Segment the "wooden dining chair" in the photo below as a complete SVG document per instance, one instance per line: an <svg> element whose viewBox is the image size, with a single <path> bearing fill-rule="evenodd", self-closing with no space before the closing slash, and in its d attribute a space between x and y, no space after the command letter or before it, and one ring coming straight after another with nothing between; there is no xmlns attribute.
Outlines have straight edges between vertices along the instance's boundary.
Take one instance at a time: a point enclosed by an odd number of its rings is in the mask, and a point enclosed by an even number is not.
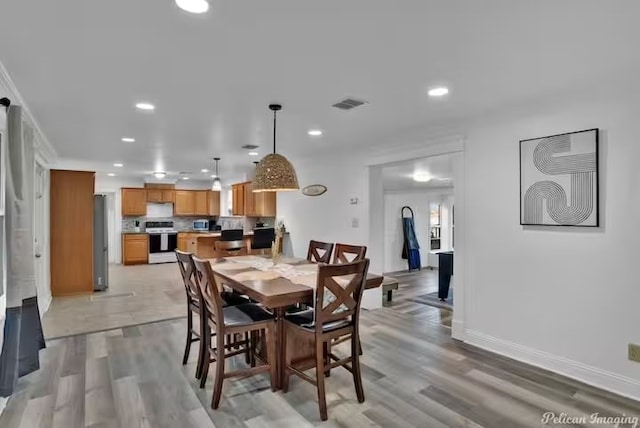
<svg viewBox="0 0 640 428"><path fill-rule="evenodd" d="M333 261L334 264L349 263L362 260L364 259L367 251L367 247L365 246L350 245L346 244L336 243Z"/></svg>
<svg viewBox="0 0 640 428"><path fill-rule="evenodd" d="M208 373L210 362L216 362L216 371L211 406L214 410L218 408L221 397L223 382L225 378L236 377L244 377L264 372L270 372L271 388L275 392L277 371L276 358L276 325L274 316L257 304L250 303L234 306L224 306L220 294L224 284L224 278L213 271L209 261L193 257L197 273L196 280L199 288L204 316L202 326L202 339L205 351L203 356L204 362L200 386L204 387ZM225 362L227 358L247 352L251 352L252 358L259 358L252 348L254 341L250 340L229 343L225 338L238 335L247 337L247 333L254 335L264 335L267 349L267 359L263 364L229 372L225 372ZM239 349L231 350L239 345L243 346Z"/></svg>
<svg viewBox="0 0 640 428"><path fill-rule="evenodd" d="M330 263L334 245L333 243L328 243L312 240L309 243L307 256L307 260L316 263Z"/></svg>
<svg viewBox="0 0 640 428"><path fill-rule="evenodd" d="M196 321L200 327L202 313L200 300L200 292L197 284L195 280L195 274L196 270L192 254L178 250L175 251L186 294L187 308L187 333L185 349L182 364L186 366L190 352L192 342L200 341L200 345L198 353L198 360L196 368L196 378L199 379L202 371L203 363L204 348L202 344L200 329L196 331L194 328L194 319L193 315L196 314ZM222 291L221 296L223 306L229 306L250 303L249 299L239 294L228 291Z"/></svg>
<svg viewBox="0 0 640 428"><path fill-rule="evenodd" d="M221 254L222 257L236 256L241 255L247 255L248 253L247 243L243 240L238 240L236 241L215 241L214 247L217 252Z"/></svg>
<svg viewBox="0 0 640 428"><path fill-rule="evenodd" d="M365 400L361 375L357 340L351 340L350 357L340 358L329 350L329 345L334 338L346 336L358 338L360 307L369 264L369 259L336 265L327 265L323 264L319 265L315 296L315 308L285 316L284 349L287 349L285 341L314 341L316 353L308 358L294 361L290 352L286 352L286 358L283 389L287 393L291 373L316 386L321 418L325 422L328 417L325 392L325 375L330 369L342 366L352 374L358 400L361 404ZM315 367L315 379L303 372Z"/></svg>

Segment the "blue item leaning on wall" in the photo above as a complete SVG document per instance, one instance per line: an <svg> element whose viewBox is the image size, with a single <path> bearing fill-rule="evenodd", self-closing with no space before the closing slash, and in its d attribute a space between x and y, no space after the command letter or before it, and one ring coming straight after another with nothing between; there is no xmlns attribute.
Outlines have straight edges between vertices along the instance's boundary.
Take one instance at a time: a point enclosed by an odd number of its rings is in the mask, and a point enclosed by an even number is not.
<svg viewBox="0 0 640 428"><path fill-rule="evenodd" d="M408 206L404 206L401 210L401 215L403 226L404 243L401 257L408 260L409 271L421 270L420 247L417 240L415 232L414 213L412 209ZM405 209L410 213L409 217L405 217Z"/></svg>

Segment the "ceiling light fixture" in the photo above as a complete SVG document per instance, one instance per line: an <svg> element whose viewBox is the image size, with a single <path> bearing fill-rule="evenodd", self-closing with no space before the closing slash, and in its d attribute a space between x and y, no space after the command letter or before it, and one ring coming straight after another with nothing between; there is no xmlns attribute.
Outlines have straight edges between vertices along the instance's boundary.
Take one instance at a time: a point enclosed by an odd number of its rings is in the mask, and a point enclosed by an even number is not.
<svg viewBox="0 0 640 428"><path fill-rule="evenodd" d="M446 87L434 87L428 91L428 95L432 97L438 97L443 96L449 93L449 89Z"/></svg>
<svg viewBox="0 0 640 428"><path fill-rule="evenodd" d="M298 190L299 186L295 169L286 157L276 153L276 115L277 111L281 110L282 106L278 104L270 104L269 109L273 111L274 116L273 121L273 153L266 156L260 161L256 168L255 177L252 184L254 192L270 192Z"/></svg>
<svg viewBox="0 0 640 428"><path fill-rule="evenodd" d="M166 174L167 173L158 171L153 173L154 177L158 179L162 179L166 177Z"/></svg>
<svg viewBox="0 0 640 428"><path fill-rule="evenodd" d="M433 177L428 173L420 172L416 172L413 176L414 181L419 182L426 182L430 181Z"/></svg>
<svg viewBox="0 0 640 428"><path fill-rule="evenodd" d="M113 165L114 167L118 167L119 168L125 166L121 163L114 163Z"/></svg>
<svg viewBox="0 0 640 428"><path fill-rule="evenodd" d="M315 129L313 130L309 130L308 133L309 136L321 136L323 133L323 131Z"/></svg>
<svg viewBox="0 0 640 428"><path fill-rule="evenodd" d="M181 179L185 180L189 180L189 177L184 177Z"/></svg>
<svg viewBox="0 0 640 428"><path fill-rule="evenodd" d="M247 153L251 156L257 156L260 154L257 152L252 151L252 152Z"/></svg>
<svg viewBox="0 0 640 428"><path fill-rule="evenodd" d="M135 139L130 137L124 137L120 140L124 142L131 143L135 142Z"/></svg>
<svg viewBox="0 0 640 428"><path fill-rule="evenodd" d="M214 158L215 164L215 177L213 181L211 189L214 191L218 191L222 190L222 186L221 181L219 177L218 164L220 158L216 157Z"/></svg>
<svg viewBox="0 0 640 428"><path fill-rule="evenodd" d="M140 102L135 105L137 109L147 111L151 111L155 110L155 106L153 104L146 102Z"/></svg>
<svg viewBox="0 0 640 428"><path fill-rule="evenodd" d="M176 5L182 9L190 13L199 14L208 12L209 7L209 3L205 0L175 0Z"/></svg>
<svg viewBox="0 0 640 428"><path fill-rule="evenodd" d="M210 171L207 169L202 169L201 172L203 173L207 173Z"/></svg>
<svg viewBox="0 0 640 428"><path fill-rule="evenodd" d="M108 173L107 175L110 177L114 177L116 175L113 173Z"/></svg>

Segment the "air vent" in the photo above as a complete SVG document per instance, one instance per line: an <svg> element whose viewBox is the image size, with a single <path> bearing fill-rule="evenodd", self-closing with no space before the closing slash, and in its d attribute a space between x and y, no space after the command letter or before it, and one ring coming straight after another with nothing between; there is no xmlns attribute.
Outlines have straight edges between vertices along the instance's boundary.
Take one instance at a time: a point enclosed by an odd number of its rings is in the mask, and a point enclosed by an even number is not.
<svg viewBox="0 0 640 428"><path fill-rule="evenodd" d="M186 171L182 171L177 174L182 175L189 175L193 174L192 172Z"/></svg>
<svg viewBox="0 0 640 428"><path fill-rule="evenodd" d="M349 110L362 105L366 103L365 101L362 101L351 98L347 98L333 105L333 107L334 107L345 110Z"/></svg>
<svg viewBox="0 0 640 428"><path fill-rule="evenodd" d="M259 146L250 144L246 144L241 147L243 149L250 150L254 150L258 148L259 148Z"/></svg>

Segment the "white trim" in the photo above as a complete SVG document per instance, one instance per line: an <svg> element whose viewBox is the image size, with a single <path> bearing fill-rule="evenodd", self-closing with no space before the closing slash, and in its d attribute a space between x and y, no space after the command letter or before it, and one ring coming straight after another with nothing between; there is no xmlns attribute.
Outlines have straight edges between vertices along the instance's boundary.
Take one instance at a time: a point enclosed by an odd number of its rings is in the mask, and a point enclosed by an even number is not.
<svg viewBox="0 0 640 428"><path fill-rule="evenodd" d="M464 146L465 136L458 134L445 137L431 138L426 135L420 144L391 145L388 149L374 153L365 160L365 166L386 166L390 164L416 159L453 153L464 151Z"/></svg>
<svg viewBox="0 0 640 428"><path fill-rule="evenodd" d="M452 337L457 340L464 341L466 339L464 323L463 321L453 319L451 329L452 327Z"/></svg>
<svg viewBox="0 0 640 428"><path fill-rule="evenodd" d="M532 348L494 337L478 331L466 330L464 334L466 343L519 361L575 379L598 388L631 398L640 401L640 380L624 376Z"/></svg>
<svg viewBox="0 0 640 428"><path fill-rule="evenodd" d="M34 130L35 136L35 150L48 164L55 163L57 156L56 151L42 130L27 104L10 77L8 71L0 61L0 88L2 88L7 92L6 97L10 99L13 104L22 106L24 114L23 116Z"/></svg>

